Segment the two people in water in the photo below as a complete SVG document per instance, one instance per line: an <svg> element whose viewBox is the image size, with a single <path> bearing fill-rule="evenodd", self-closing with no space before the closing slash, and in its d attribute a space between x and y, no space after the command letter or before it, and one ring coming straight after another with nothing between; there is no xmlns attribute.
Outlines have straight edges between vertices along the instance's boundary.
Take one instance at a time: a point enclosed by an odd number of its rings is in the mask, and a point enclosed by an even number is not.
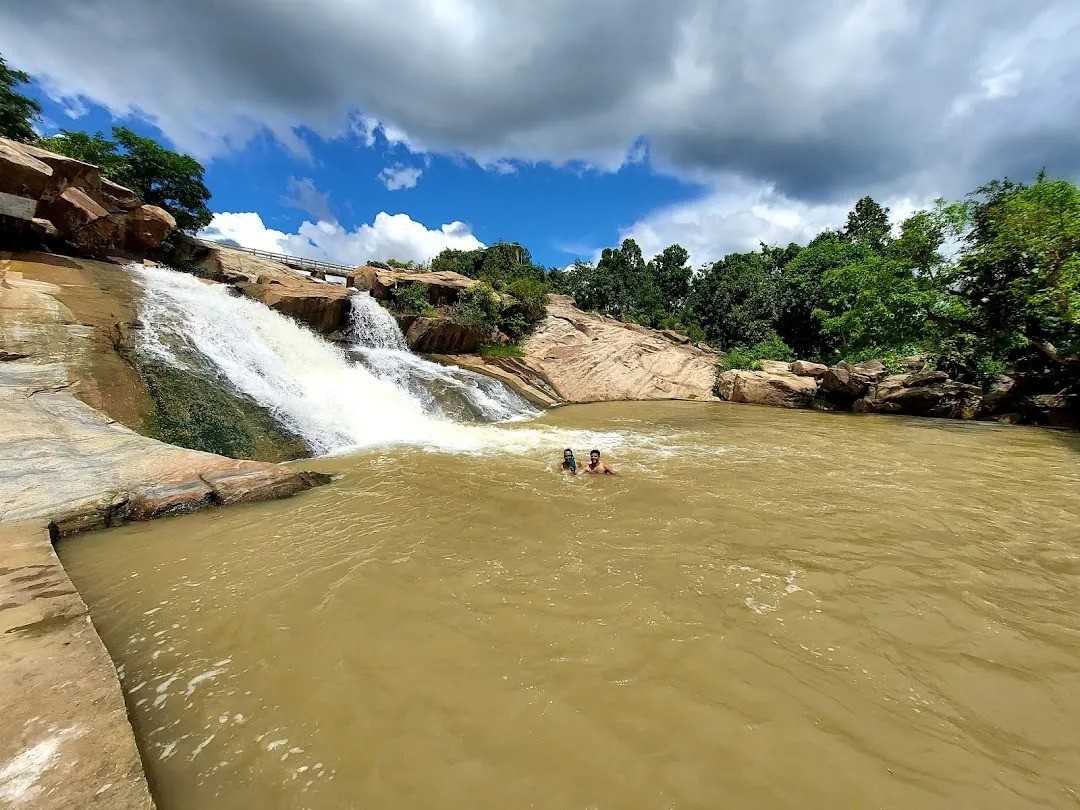
<svg viewBox="0 0 1080 810"><path fill-rule="evenodd" d="M590 451L588 465L580 469L584 474L616 475L615 471L600 460L600 450L594 449ZM568 448L564 450L561 468L561 473L572 475L578 475L579 468L572 449Z"/></svg>

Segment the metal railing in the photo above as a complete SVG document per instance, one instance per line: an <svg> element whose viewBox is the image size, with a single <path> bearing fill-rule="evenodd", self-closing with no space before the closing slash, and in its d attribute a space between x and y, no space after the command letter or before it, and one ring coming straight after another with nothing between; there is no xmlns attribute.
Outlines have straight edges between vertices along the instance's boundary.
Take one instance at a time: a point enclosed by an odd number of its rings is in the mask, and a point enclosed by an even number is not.
<svg viewBox="0 0 1080 810"><path fill-rule="evenodd" d="M356 267L312 259L281 254L257 249L241 247L231 244L226 244L210 240L203 240L207 243L251 254L257 257L269 259L294 268L305 270L314 270L336 275L348 276L355 271Z"/></svg>

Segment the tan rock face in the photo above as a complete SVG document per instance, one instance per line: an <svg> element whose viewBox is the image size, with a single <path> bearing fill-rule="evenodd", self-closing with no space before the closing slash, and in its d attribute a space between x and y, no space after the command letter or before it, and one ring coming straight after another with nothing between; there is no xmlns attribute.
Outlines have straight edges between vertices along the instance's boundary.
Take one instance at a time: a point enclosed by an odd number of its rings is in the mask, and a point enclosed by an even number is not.
<svg viewBox="0 0 1080 810"><path fill-rule="evenodd" d="M70 293L67 305L58 299L65 294L60 285L26 278L10 266L38 265L42 274L71 275L83 281L76 291L95 281L84 266L68 259L33 254L34 263L16 259L0 261L0 343L12 359L0 361L0 522L36 519L53 522L58 536L205 506L288 495L323 481L287 466L233 459L179 448L142 436L76 398L73 392L126 412L126 389L116 390L125 368L113 351L109 334L88 323L80 323L75 313L89 307L102 324L129 312L130 302L122 298L131 282L120 268L112 266L116 287L111 289L108 279L97 279L95 294Z"/></svg>
<svg viewBox="0 0 1080 810"><path fill-rule="evenodd" d="M524 395L534 401L553 395L552 400L564 402L670 399L715 400L712 390L716 377L717 354L669 337L658 331L578 310L568 296L552 295L549 299L548 315L522 346L524 356L500 362L474 361L467 366L483 373L491 367L492 375L512 384Z"/></svg>
<svg viewBox="0 0 1080 810"><path fill-rule="evenodd" d="M349 291L337 285L300 280L286 284L262 276L257 283L241 283L236 286L244 295L258 301L283 314L305 323L316 331L326 334L343 329L347 323L349 308Z"/></svg>
<svg viewBox="0 0 1080 810"><path fill-rule="evenodd" d="M160 207L143 204L134 208L124 215L121 223L123 235L122 243L127 250L140 254L157 248L176 227L176 220L172 215Z"/></svg>
<svg viewBox="0 0 1080 810"><path fill-rule="evenodd" d="M55 187L52 168L47 164L30 155L16 142L0 138L0 191L18 196L41 200L47 191Z"/></svg>
<svg viewBox="0 0 1080 810"><path fill-rule="evenodd" d="M790 369L792 373L801 376L816 378L820 378L824 376L828 370L828 365L799 360L790 364Z"/></svg>
<svg viewBox="0 0 1080 810"><path fill-rule="evenodd" d="M789 408L809 407L817 391L817 382L812 378L784 372L729 370L720 374L717 381L717 388L721 398L733 402L766 405Z"/></svg>

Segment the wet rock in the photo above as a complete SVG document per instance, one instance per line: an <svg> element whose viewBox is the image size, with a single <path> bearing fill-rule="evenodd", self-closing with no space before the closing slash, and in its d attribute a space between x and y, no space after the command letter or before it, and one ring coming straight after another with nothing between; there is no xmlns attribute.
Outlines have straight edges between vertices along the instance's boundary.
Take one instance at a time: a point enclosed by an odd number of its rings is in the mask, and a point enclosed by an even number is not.
<svg viewBox="0 0 1080 810"><path fill-rule="evenodd" d="M269 279L261 277L258 282L237 284L237 288L246 296L262 303L283 314L305 323L317 332L327 334L343 329L347 322L349 308L348 299L350 291L340 285L326 284L304 280Z"/></svg>
<svg viewBox="0 0 1080 810"><path fill-rule="evenodd" d="M773 373L766 371L752 371L730 370L720 374L717 379L717 392L720 398L733 402L766 405L789 408L801 408L810 406L817 391L817 384L814 379L789 373Z"/></svg>
<svg viewBox="0 0 1080 810"><path fill-rule="evenodd" d="M1054 427L1080 428L1080 395L1063 393L1033 395L1026 398L1022 404L1025 414L1033 423Z"/></svg>
<svg viewBox="0 0 1080 810"><path fill-rule="evenodd" d="M200 477L212 489L214 501L223 505L277 499L291 496L310 487L315 479L306 479L286 466L264 465L257 469L240 472L225 471L206 474Z"/></svg>
<svg viewBox="0 0 1080 810"><path fill-rule="evenodd" d="M129 520L142 521L160 517L197 511L207 507L213 503L213 489L200 479L173 485L164 485L147 488L131 501L128 513Z"/></svg>
<svg viewBox="0 0 1080 810"><path fill-rule="evenodd" d="M816 378L820 378L824 376L828 370L828 366L823 364L800 360L790 364L790 369L792 373L801 376Z"/></svg>
<svg viewBox="0 0 1080 810"><path fill-rule="evenodd" d="M490 331L456 323L447 318L434 318L415 316L410 316L402 319L406 341L412 350L423 353L446 354L456 354L473 352L493 337Z"/></svg>

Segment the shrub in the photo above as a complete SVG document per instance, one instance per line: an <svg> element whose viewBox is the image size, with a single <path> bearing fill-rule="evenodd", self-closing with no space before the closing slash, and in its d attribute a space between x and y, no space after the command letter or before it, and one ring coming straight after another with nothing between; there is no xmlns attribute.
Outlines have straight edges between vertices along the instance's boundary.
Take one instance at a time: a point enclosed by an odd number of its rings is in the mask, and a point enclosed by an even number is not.
<svg viewBox="0 0 1080 810"><path fill-rule="evenodd" d="M501 345L491 345L483 346L478 350L482 357L498 358L513 357L515 358L523 357L524 353L521 347L516 343Z"/></svg>
<svg viewBox="0 0 1080 810"><path fill-rule="evenodd" d="M491 286L485 282L479 282L461 293L451 312L451 317L455 322L480 329L494 330L498 327L502 306L499 296Z"/></svg>
<svg viewBox="0 0 1080 810"><path fill-rule="evenodd" d="M778 336L774 334L766 339L750 347L735 347L729 350L721 361L721 367L725 370L737 369L742 370L757 370L761 368L761 360L790 361L794 359L794 354L788 345Z"/></svg>
<svg viewBox="0 0 1080 810"><path fill-rule="evenodd" d="M424 285L414 282L403 284L398 284L393 288L392 295L396 308L405 313L421 315L426 314L432 309L428 301L426 289Z"/></svg>

